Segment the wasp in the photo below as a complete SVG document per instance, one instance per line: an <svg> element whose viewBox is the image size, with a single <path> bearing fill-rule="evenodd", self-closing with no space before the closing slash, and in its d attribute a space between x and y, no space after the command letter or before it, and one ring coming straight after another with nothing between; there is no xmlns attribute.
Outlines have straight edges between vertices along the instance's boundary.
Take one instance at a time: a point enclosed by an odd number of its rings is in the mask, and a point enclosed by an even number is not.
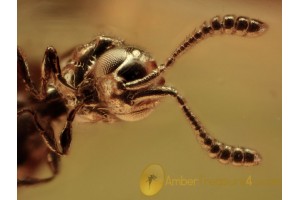
<svg viewBox="0 0 300 200"><path fill-rule="evenodd" d="M217 16L211 19L209 23L205 23L190 34L166 60L164 64L158 65L149 53L130 45L119 39L103 35L96 37L93 41L75 48L70 57L64 61L65 65L61 68L58 55L54 47L48 47L45 52L42 64L41 80L39 88L34 84L29 72L29 68L24 55L18 46L17 51L17 59L18 75L23 82L27 91L26 97L18 100L18 172L18 185L27 185L41 183L50 181L58 174L61 156L67 154L72 140L72 123L75 119L80 122L102 122L111 123L119 121L136 121L147 117L161 101L165 97L172 97L176 101L194 130L196 137L204 149L209 153L210 157L215 158L224 164L231 163L238 166L251 166L259 164L261 160L260 154L254 150L244 147L227 145L208 134L200 122L187 105L184 99L177 90L166 85L163 75L167 69L173 66L177 58L187 51L191 47L204 39L217 34L227 34L248 37L261 35L267 28L266 24L258 20L242 16L226 15L221 18ZM51 176L46 178L37 178L33 174L41 163L47 163L51 172Z"/></svg>

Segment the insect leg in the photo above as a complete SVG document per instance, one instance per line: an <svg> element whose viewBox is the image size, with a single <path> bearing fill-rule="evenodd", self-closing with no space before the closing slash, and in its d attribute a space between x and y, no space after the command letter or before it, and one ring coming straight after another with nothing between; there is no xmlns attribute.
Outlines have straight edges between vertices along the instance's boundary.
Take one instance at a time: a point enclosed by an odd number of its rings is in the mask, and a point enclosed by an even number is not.
<svg viewBox="0 0 300 200"><path fill-rule="evenodd" d="M78 105L74 109L69 112L66 123L63 129L60 134L60 143L62 150L63 151L59 150L57 142L55 138L55 135L53 131L46 131L39 122L36 112L30 109L23 109L17 112L18 116L22 115L23 113L27 113L31 114L34 118L34 121L39 132L48 148L53 152L59 155L63 155L67 153L68 149L69 149L72 138L71 129L71 125L75 117L76 113L82 106L82 104Z"/></svg>
<svg viewBox="0 0 300 200"><path fill-rule="evenodd" d="M47 162L53 174L52 176L54 177L59 173L59 169L60 159L59 155L58 155L53 152L49 152L48 157L48 158Z"/></svg>
<svg viewBox="0 0 300 200"><path fill-rule="evenodd" d="M26 88L35 98L39 99L39 93L32 81L29 71L28 64L21 52L21 51L18 47L17 50L17 72L18 74L22 79L25 84Z"/></svg>
<svg viewBox="0 0 300 200"><path fill-rule="evenodd" d="M159 97L167 96L171 96L175 98L181 107L185 115L190 122L196 133L196 137L204 149L205 148L209 153L210 157L217 158L220 162L225 164L230 163L237 165L251 166L259 164L261 158L259 154L255 151L247 148L230 146L223 143L214 138L207 133L204 128L198 120L197 118L191 111L186 104L183 99L176 90L170 87L161 87L142 91L137 93L132 97L131 101L133 104L135 100L139 100L152 98L156 99Z"/></svg>
<svg viewBox="0 0 300 200"><path fill-rule="evenodd" d="M17 184L18 186L31 185L43 183L49 182L49 181L53 180L58 173L59 171L59 167L60 157L56 154L52 152L49 152L48 157L47 163L50 169L52 174L50 177L44 178L34 178L28 177L24 179L17 179Z"/></svg>
<svg viewBox="0 0 300 200"><path fill-rule="evenodd" d="M72 134L71 130L72 128L72 123L78 110L82 107L83 104L79 104L81 105L78 105L72 110L71 111L68 115L66 123L64 128L60 134L60 144L62 148L62 154L66 154L67 153L70 146L70 145L72 138Z"/></svg>
<svg viewBox="0 0 300 200"><path fill-rule="evenodd" d="M64 155L59 151L57 143L55 139L55 135L54 135L53 131L48 131L44 130L44 129L40 123L38 119L37 113L30 109L21 109L21 110L17 112L18 117L22 115L23 114L28 113L32 115L34 119L34 124L35 122L36 127L45 143L50 150L58 154L59 155Z"/></svg>
<svg viewBox="0 0 300 200"><path fill-rule="evenodd" d="M51 47L47 47L47 48L44 55L42 66L42 71L41 90L41 94L44 99L47 95L47 89L48 83L52 77L53 78L55 82L57 80L65 86L70 89L75 90L75 88L68 84L64 77L62 76L59 62L59 58L55 49L56 48Z"/></svg>
<svg viewBox="0 0 300 200"><path fill-rule="evenodd" d="M65 86L70 89L75 90L71 85L69 85L61 74L61 71L59 63L59 58L58 58L56 50L52 47L48 47L45 52L45 53L42 66L42 74L41 87L40 91L36 89L36 88L31 78L29 71L28 64L21 52L21 51L18 47L17 50L17 60L18 74L20 75L24 82L26 87L34 97L38 100L44 100L47 95L47 87L48 83L50 80L52 78L59 81Z"/></svg>

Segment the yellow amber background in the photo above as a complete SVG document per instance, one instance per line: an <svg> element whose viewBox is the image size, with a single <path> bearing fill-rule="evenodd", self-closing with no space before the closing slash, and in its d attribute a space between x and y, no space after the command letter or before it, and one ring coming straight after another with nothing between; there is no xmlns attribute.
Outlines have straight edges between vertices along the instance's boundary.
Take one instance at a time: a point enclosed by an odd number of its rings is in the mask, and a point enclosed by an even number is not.
<svg viewBox="0 0 300 200"><path fill-rule="evenodd" d="M263 158L262 165L254 167L236 167L229 165L222 165L218 161L210 159L206 152L200 147L194 137L192 129L174 99L168 98L146 119L138 122L125 122L113 124L74 124L74 134L70 154L62 159L61 171L58 177L50 183L38 186L18 188L18 200L34 200L131 199L220 199L224 200L241 199L281 199L282 142L281 131L282 125L281 54L282 40L281 1L275 0L247 1L233 0L190 0L164 1L132 0L124 1L110 0L96 1L66 0L62 1L18 0L18 45L23 48L31 65L40 64L46 47L52 44L60 54L75 46L90 41L96 34L104 34L116 36L151 53L161 64L185 37L196 27L216 15L234 14L248 16L262 20L269 25L269 29L263 36L256 38L245 38L233 36L217 36L201 42L178 60L172 68L165 74L167 84L176 87L185 98L193 111L213 136L229 144L251 147L259 151ZM192 186L164 186L158 194L148 197L141 193L139 185L142 172L148 165L156 163L163 167L166 176L201 180Z"/></svg>

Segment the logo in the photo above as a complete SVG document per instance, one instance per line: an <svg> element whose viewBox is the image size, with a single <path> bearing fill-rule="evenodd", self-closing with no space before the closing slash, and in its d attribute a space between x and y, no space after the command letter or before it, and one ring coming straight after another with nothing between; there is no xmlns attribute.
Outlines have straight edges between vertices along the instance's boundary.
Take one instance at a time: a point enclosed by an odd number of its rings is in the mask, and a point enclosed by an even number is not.
<svg viewBox="0 0 300 200"><path fill-rule="evenodd" d="M140 189L143 194L147 196L152 196L158 193L162 188L164 184L164 173L163 169L160 165L156 164L152 164L148 166L147 166L142 173L140 179Z"/></svg>

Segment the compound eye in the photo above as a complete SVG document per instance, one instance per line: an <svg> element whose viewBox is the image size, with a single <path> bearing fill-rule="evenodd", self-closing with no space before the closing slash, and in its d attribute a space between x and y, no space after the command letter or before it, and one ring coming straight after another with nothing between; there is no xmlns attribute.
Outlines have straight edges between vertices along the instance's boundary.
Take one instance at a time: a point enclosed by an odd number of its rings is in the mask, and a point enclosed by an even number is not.
<svg viewBox="0 0 300 200"><path fill-rule="evenodd" d="M147 72L145 68L140 63L134 62L130 62L130 63L126 65L118 72L118 76L125 79L128 82L142 78L147 75Z"/></svg>
<svg viewBox="0 0 300 200"><path fill-rule="evenodd" d="M127 56L127 54L125 50L123 49L112 49L103 54L98 60L97 63L96 72L97 76L100 76L112 73L115 70L126 60Z"/></svg>

